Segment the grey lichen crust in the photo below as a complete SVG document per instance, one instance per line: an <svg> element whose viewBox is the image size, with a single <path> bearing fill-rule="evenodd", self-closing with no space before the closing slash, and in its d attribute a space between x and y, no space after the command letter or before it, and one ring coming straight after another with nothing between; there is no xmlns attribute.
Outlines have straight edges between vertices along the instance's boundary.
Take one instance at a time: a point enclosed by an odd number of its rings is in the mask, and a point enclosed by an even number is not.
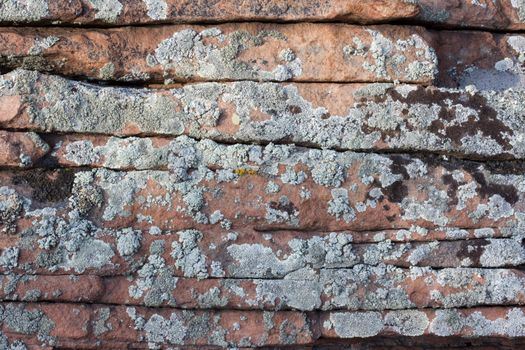
<svg viewBox="0 0 525 350"><path fill-rule="evenodd" d="M492 320L479 311L471 312L455 309L448 309L436 310L434 318L430 319L425 311L391 311L385 314L378 312L368 312L354 313L334 312L330 314L330 318L324 322L323 327L328 330L333 329L339 338L353 338L372 337L393 330L399 334L407 336L417 336L425 334L441 336L442 337L463 335L467 334L472 337L486 337L495 335L509 337L524 337L525 316L520 308L513 308L503 317Z"/></svg>
<svg viewBox="0 0 525 350"><path fill-rule="evenodd" d="M518 18L521 22L525 23L525 1L523 0L511 0L511 2L512 6L516 9L518 17Z"/></svg>
<svg viewBox="0 0 525 350"><path fill-rule="evenodd" d="M168 13L168 5L165 0L143 0L146 5L148 12L147 13L150 18L154 20L163 20L167 19Z"/></svg>
<svg viewBox="0 0 525 350"><path fill-rule="evenodd" d="M238 57L241 53L249 48L263 45L265 41L271 38L286 42L284 35L276 31L261 31L257 36L245 31L236 31L229 34L223 34L219 28L209 28L200 32L190 29L175 32L171 37L162 41L154 52L148 55L146 61L148 65L152 67L160 65L167 80L194 77L216 80L232 79L236 80L251 79L285 81L301 75L302 71L300 59L296 57L291 49L283 50L280 63L271 70L266 70L253 63L241 61Z"/></svg>
<svg viewBox="0 0 525 350"><path fill-rule="evenodd" d="M121 13L123 9L123 5L117 0L87 0L93 7L95 11L95 19L101 20L105 22L112 23L116 20Z"/></svg>
<svg viewBox="0 0 525 350"><path fill-rule="evenodd" d="M99 87L22 70L18 70L0 78L0 96L21 95L27 105L34 129L49 132L84 132L114 135L129 134L129 126L135 126L141 133L167 135L185 134L197 138L209 138L219 141L264 142L287 142L344 150L375 150L436 152L478 158L525 158L525 128L523 124L525 95L523 90L481 91L472 94L463 90L426 88L403 85L369 85L359 88L349 88L356 98L354 104L349 106L345 115L330 115L327 107L316 107L299 93L299 85L285 85L269 83L241 82L229 84L207 83L191 85L178 89L162 91ZM84 163L97 157L99 152L113 152L106 146L93 147L87 142L77 147L94 149ZM114 138L116 150L122 147L150 147L145 139L144 146L126 144ZM235 111L226 113L219 105L232 104ZM226 131L220 127L231 122L236 130ZM106 155L118 162L122 157ZM144 158L141 162L143 166L152 161ZM265 118L254 117L254 110ZM153 152L153 159L162 156Z"/></svg>
<svg viewBox="0 0 525 350"><path fill-rule="evenodd" d="M343 48L343 55L347 60L352 56L362 56L368 58L361 67L375 75L378 81L386 80L390 81L395 80L401 75L399 71L404 71L406 78L411 81L425 80L426 79L433 80L438 72L438 63L436 52L419 35L414 34L407 39L399 39L395 42L385 37L380 31L369 29L367 30L371 37L371 43L368 47L357 37L353 38L353 43ZM414 50L420 59L407 64L407 59L404 53L410 50Z"/></svg>
<svg viewBox="0 0 525 350"><path fill-rule="evenodd" d="M2 0L0 3L0 22L38 22L44 19L48 16L48 0Z"/></svg>

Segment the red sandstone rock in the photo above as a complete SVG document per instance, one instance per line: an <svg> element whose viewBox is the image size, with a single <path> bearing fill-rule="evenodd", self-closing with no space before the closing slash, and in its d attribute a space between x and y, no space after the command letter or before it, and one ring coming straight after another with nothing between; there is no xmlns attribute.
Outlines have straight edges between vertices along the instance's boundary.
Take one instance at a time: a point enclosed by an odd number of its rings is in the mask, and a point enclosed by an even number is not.
<svg viewBox="0 0 525 350"><path fill-rule="evenodd" d="M513 30L521 30L525 29L525 6L523 2L516 0L500 0L496 1L490 0L419 0L418 3L421 9L417 17L419 21L430 23L442 26L455 27L470 27Z"/></svg>
<svg viewBox="0 0 525 350"><path fill-rule="evenodd" d="M325 151L271 145L264 148L256 146L226 146L203 141L199 144L183 137L178 143L168 171L143 171L117 172L104 169L79 173L30 171L16 175L5 171L0 174L3 184L22 196L57 209L56 215L67 217L69 211L78 210L102 228L120 228L149 229L153 224L164 230L205 229L211 226L222 227L226 230L250 227L263 231L284 230L366 230L407 229L414 225L430 229L440 227L482 228L489 227L504 227L510 230L521 223L522 193L519 189L523 176L492 170L492 166L472 162L438 160L432 157L414 157L403 155L383 155ZM22 227L35 220L34 216L19 220ZM85 194L80 190L86 186L92 186L96 192ZM71 192L71 183L75 180L83 184ZM232 154L232 159L220 160L220 154ZM59 190L54 187L65 181L67 185ZM83 200L89 200L90 207L84 209L84 205ZM36 217L44 219L45 215L38 213ZM243 157L236 159L235 152ZM87 210L93 208L90 215Z"/></svg>
<svg viewBox="0 0 525 350"><path fill-rule="evenodd" d="M525 149L522 141L525 136L525 127L521 120L525 117L524 90L487 91L444 89L416 87L410 85L366 84L283 84L244 82L224 84L193 84L171 90L100 87L45 75L20 70L3 76L5 84L0 90L1 127L49 133L83 133L125 136L142 135L176 136L183 134L199 139L208 138L223 142L289 143L341 150L433 152L478 159L521 159L525 157ZM44 137L57 148L50 158L64 166L100 166L117 169L166 169L171 147L169 139L151 138L135 138L125 139L79 135Z"/></svg>
<svg viewBox="0 0 525 350"><path fill-rule="evenodd" d="M0 349L276 349L336 349L347 348L427 350L430 343L435 348L522 349L525 337L525 248L523 231L525 215L525 89L525 35L502 32L525 29L523 0L262 1L82 0L0 0L0 24L46 24L46 27L0 27L0 207ZM394 25L359 26L331 23L216 23L229 21L398 23ZM497 29L501 32L457 31L457 27ZM103 86L109 82L125 82L122 87ZM425 24L427 29L408 24Z"/></svg>
<svg viewBox="0 0 525 350"><path fill-rule="evenodd" d="M518 34L508 34L504 35L479 32L463 32L441 31L434 33L434 44L437 48L439 60L439 75L436 84L440 86L447 86L464 88L469 85L474 85L475 89L486 90L502 90L511 88L522 89L525 85L525 36Z"/></svg>
<svg viewBox="0 0 525 350"><path fill-rule="evenodd" d="M21 339L25 342L32 345L49 343L57 347L66 348L70 346L92 348L117 348L126 344L135 348L144 349L151 347L166 348L170 346L213 346L217 347L238 346L254 347L267 346L279 346L285 344L310 344L318 337L315 317L309 318L306 314L295 312L285 312L267 313L244 311L188 311L118 306L59 304L30 304L6 303L4 317L1 327L2 332L13 339ZM22 322L17 322L16 317L22 318Z"/></svg>
<svg viewBox="0 0 525 350"><path fill-rule="evenodd" d="M19 0L0 5L0 22L9 23L59 23L115 25L134 24L234 21L315 21L339 20L362 23L381 22L412 17L418 13L418 6L411 1L399 0L329 0L273 1L265 2L254 0L239 2L229 0L218 2L183 0L154 0L144 1L124 0L101 2L86 0L77 0L73 1L59 0L50 1L45 0L27 4Z"/></svg>
<svg viewBox="0 0 525 350"><path fill-rule="evenodd" d="M283 279L244 279L215 278L209 279L177 278L167 266L146 278L144 266L136 275L104 277L86 276L38 276L8 275L3 277L4 292L0 295L3 300L23 301L80 302L158 307L165 306L187 309L286 310L312 311L317 310L365 310L446 308L499 305L525 305L525 276L522 271L507 269L482 269L456 268L440 270L422 269L405 270L388 265L373 266L367 265L357 265L352 268L325 269L315 272L306 268L301 273L291 272ZM499 294L498 285L505 285L508 290L503 296Z"/></svg>
<svg viewBox="0 0 525 350"><path fill-rule="evenodd" d="M426 32L418 27L387 26L363 27L332 24L294 24L286 25L246 23L211 26L191 26L133 27L124 29L98 29L90 30L50 28L31 29L6 28L0 29L0 65L7 68L22 67L66 75L105 80L162 82L204 80L341 81L397 81L429 84L435 77L437 69L437 60Z"/></svg>
<svg viewBox="0 0 525 350"><path fill-rule="evenodd" d="M35 133L8 132L0 130L0 165L5 166L25 167L33 165L36 162L49 151L49 146Z"/></svg>
<svg viewBox="0 0 525 350"><path fill-rule="evenodd" d="M0 23L56 23L83 25L95 24L108 26L136 24L247 21L336 21L366 23L372 23L414 19L429 24L452 27L469 27L495 29L520 30L525 28L525 9L522 3L516 0L475 0L420 0L416 2L400 0L381 1L375 0L330 0L276 1L263 2L253 0L241 2L223 1L216 3L201 1L150 0L146 1L116 0L107 3L87 0L68 1L64 0L41 0L28 3L18 0L0 4Z"/></svg>
<svg viewBox="0 0 525 350"><path fill-rule="evenodd" d="M507 308L501 307L462 309L412 310L399 310L380 312L331 312L311 313L283 312L217 311L192 311L166 310L118 306L55 304L32 304L6 303L1 331L10 338L19 339L30 345L49 344L67 348L74 344L80 347L93 348L115 348L125 344L141 349L151 346L164 349L170 346L210 346L223 347L240 345L247 346L281 346L285 344L312 344L320 337L331 339L366 338L380 335L389 337L434 335L439 336L508 337L523 337L523 309L516 307Z"/></svg>

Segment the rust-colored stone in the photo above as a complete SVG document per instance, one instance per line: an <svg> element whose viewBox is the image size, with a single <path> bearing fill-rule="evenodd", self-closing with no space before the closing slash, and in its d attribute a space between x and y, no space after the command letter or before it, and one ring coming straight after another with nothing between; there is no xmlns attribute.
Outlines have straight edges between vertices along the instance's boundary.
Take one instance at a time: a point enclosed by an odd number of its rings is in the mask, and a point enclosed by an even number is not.
<svg viewBox="0 0 525 350"><path fill-rule="evenodd" d="M363 27L339 24L292 24L286 25L250 23L210 26L188 26L134 27L123 29L93 29L89 30L50 28L29 29L5 28L0 29L0 43L4 43L0 53L0 67L12 68L21 67L65 75L105 80L163 82L204 80L325 81L359 82L396 81L430 84L437 74L437 59L426 32L418 27L386 26Z"/></svg>
<svg viewBox="0 0 525 350"><path fill-rule="evenodd" d="M49 151L49 146L35 133L30 132L28 133L15 132L13 133L0 130L0 165L4 166L27 167L32 165L36 162Z"/></svg>
<svg viewBox="0 0 525 350"><path fill-rule="evenodd" d="M14 0L0 4L0 23L46 23L118 25L167 23L238 21L315 21L341 20L347 22L369 23L389 21L416 16L420 8L412 1L398 0L326 0L276 1L267 2L252 0L239 2L230 0L217 2L186 0L147 0L143 1L129 0L94 1L90 0L39 0L29 4L19 0Z"/></svg>
<svg viewBox="0 0 525 350"><path fill-rule="evenodd" d="M525 5L522 1L516 0L500 0L496 1L490 0L419 0L418 3L421 9L417 17L418 21L422 21L436 25L450 27L467 27L506 30L521 30L525 29Z"/></svg>
<svg viewBox="0 0 525 350"><path fill-rule="evenodd" d="M171 90L100 87L51 76L20 70L3 76L5 88L0 88L5 103L0 100L0 106L10 118L0 121L0 127L50 133L67 133L71 135L50 137L57 147L52 155L53 161L65 166L100 166L117 169L164 169L167 165L171 146L169 140L155 138L125 139L76 135L70 133L117 135L122 136L144 135L175 136L183 134L199 139L208 138L218 141L252 143L289 143L342 150L404 152L430 152L477 159L524 159L525 153L522 140L525 136L525 127L521 120L525 117L524 90L487 91L447 89L431 87L426 88L409 85L372 84L284 84L245 82L218 84L193 84Z"/></svg>

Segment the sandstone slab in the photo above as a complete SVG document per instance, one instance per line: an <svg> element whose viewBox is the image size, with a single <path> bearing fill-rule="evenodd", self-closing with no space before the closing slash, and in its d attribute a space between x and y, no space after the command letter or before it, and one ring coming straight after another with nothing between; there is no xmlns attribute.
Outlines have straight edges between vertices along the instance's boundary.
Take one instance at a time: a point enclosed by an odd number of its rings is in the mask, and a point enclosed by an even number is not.
<svg viewBox="0 0 525 350"><path fill-rule="evenodd" d="M331 339L369 338L376 336L396 337L401 336L419 337L426 336L448 337L463 336L492 338L505 337L523 337L523 307L501 307L460 309L409 310L342 312L301 313L297 312L201 311L164 310L135 307L93 305L6 303L4 307L4 317L1 325L3 334L17 342L31 346L46 346L69 347L74 344L89 349L109 349L125 345L140 349L151 347L163 349L172 346L220 348L230 346L260 347L287 344L312 345L320 338ZM194 331L198 325L199 332Z"/></svg>
<svg viewBox="0 0 525 350"><path fill-rule="evenodd" d="M413 1L399 0L329 0L273 1L264 2L253 0L238 2L229 0L219 2L183 0L146 0L142 1L126 0L113 0L106 3L95 0L77 0L73 1L61 0L40 0L27 3L20 0L11 0L0 4L0 23L39 23L68 24L130 25L164 23L218 22L231 21L324 21L337 20L362 23L383 22L412 17L418 13L419 8Z"/></svg>
<svg viewBox="0 0 525 350"><path fill-rule="evenodd" d="M34 164L49 151L49 145L42 140L36 133L30 132L26 133L16 132L8 132L0 130L0 166L28 167Z"/></svg>
<svg viewBox="0 0 525 350"><path fill-rule="evenodd" d="M259 146L245 145L223 145L207 140L195 141L186 137L178 137L176 144L178 150L172 158L168 170L149 170L124 172L105 169L73 172L32 170L17 174L6 172L0 174L6 193L17 193L22 204L33 202L33 208L48 206L54 210L52 214L66 219L75 213L103 228L119 228L148 229L153 224L164 230L203 229L217 225L225 230L252 227L260 231L287 230L321 230L325 231L407 229L414 225L430 229L442 227L457 227L468 229L500 227L510 230L521 225L523 176L512 167L502 169L496 164L403 155L385 155L330 151L278 145ZM39 210L29 217L45 219L46 211ZM20 209L17 219L24 226L24 214ZM54 186L62 182L66 185L59 189ZM84 193L86 188L92 188L91 193Z"/></svg>
<svg viewBox="0 0 525 350"><path fill-rule="evenodd" d="M525 90L483 91L415 87L411 85L369 84L283 84L250 82L193 84L173 89L141 89L102 87L22 70L17 70L2 77L0 88L0 127L50 133L83 133L122 136L156 135L165 137L184 134L198 139L207 138L224 142L289 143L341 150L402 152L407 151L432 152L476 159L522 159L525 155L525 128L522 122L525 109ZM146 139L68 135L55 137L56 152L52 155L56 162L65 166L101 166L118 169L166 168L170 146L168 141L156 138Z"/></svg>
<svg viewBox="0 0 525 350"><path fill-rule="evenodd" d="M418 0L420 11L417 17L419 21L441 26L452 27L468 27L507 30L521 30L525 29L525 4L519 0L500 0L496 1L488 0L478 0L474 1L466 0Z"/></svg>
<svg viewBox="0 0 525 350"><path fill-rule="evenodd" d="M310 344L317 338L315 318L308 318L307 314L296 312L284 312L268 313L244 311L189 311L119 306L59 304L5 303L1 331L10 338L17 339L30 345L48 345L65 348L71 347L112 349L130 345L137 349L160 348L179 346L220 348L241 346L248 347L279 346L283 344Z"/></svg>
<svg viewBox="0 0 525 350"><path fill-rule="evenodd" d="M52 72L57 74L112 81L143 82L170 82L208 80L333 81L354 82L397 81L429 84L435 77L437 70L437 59L426 32L419 27L385 26L364 27L338 24L277 24L241 23L212 26L190 26L132 27L124 29L93 29L89 30L50 28L1 28L0 33L0 67L11 69L17 67Z"/></svg>
<svg viewBox="0 0 525 350"><path fill-rule="evenodd" d="M519 270L501 269L450 268L439 270L413 268L409 270L382 264L376 266L359 264L350 269L341 267L315 271L307 267L287 274L284 278L230 279L226 277L203 279L176 277L169 264L154 267L152 255L149 260L136 274L124 276L112 276L98 277L90 275L71 276L57 275L38 275L34 276L13 274L2 276L0 297L4 300L42 302L94 303L189 309L244 310L265 310L269 311L290 310L308 311L321 310L411 310L415 309L515 305L525 305L525 275Z"/></svg>

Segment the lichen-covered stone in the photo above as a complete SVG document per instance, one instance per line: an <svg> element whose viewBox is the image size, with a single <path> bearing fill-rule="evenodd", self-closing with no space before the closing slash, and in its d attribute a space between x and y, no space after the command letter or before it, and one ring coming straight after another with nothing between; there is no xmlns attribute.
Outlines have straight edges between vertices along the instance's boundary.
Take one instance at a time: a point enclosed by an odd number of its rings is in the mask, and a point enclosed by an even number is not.
<svg viewBox="0 0 525 350"><path fill-rule="evenodd" d="M28 167L33 165L49 151L49 145L40 138L38 134L31 132L24 133L20 132L8 132L0 130L0 166Z"/></svg>
<svg viewBox="0 0 525 350"><path fill-rule="evenodd" d="M127 136L145 134L169 135L174 136L184 134L197 138L209 138L219 141L291 143L343 150L374 151L378 150L435 152L477 159L519 159L525 156L523 119L525 107L523 90L488 91L468 92L464 90L415 87L411 85L359 84L295 84L285 85L270 83L240 82L231 84L194 84L171 90L138 90L127 88L101 87L21 70L2 76L0 83L0 109L5 111L0 126L5 128L31 130L37 132L86 133ZM56 137L55 150L51 155L61 164L69 166L102 166L115 169L164 169L178 146L165 139L146 139L66 135ZM320 162L313 176L320 178L328 166L325 159ZM298 178L286 180L297 184L302 175Z"/></svg>
<svg viewBox="0 0 525 350"><path fill-rule="evenodd" d="M415 311L408 315L406 311L370 312L333 312L322 316L323 327L321 329L323 336L329 338L356 338L390 334L409 335L432 335L442 337L460 336L479 337L487 336L498 337L523 337L524 313L523 308L500 308L446 309Z"/></svg>
<svg viewBox="0 0 525 350"><path fill-rule="evenodd" d="M0 350L100 349L326 349L358 348L426 350L432 348L519 349L525 347L525 163L525 35L525 0L301 0L297 1L79 0L0 0L0 107Z"/></svg>
<svg viewBox="0 0 525 350"><path fill-rule="evenodd" d="M266 2L251 0L239 3L234 1L223 1L219 3L205 1L181 0L113 0L109 1L95 0L78 0L74 1L62 0L33 0L28 2L21 0L5 0L0 5L0 23L44 23L122 25L165 23L173 23L217 21L315 21L340 20L363 23L391 21L415 16L419 10L414 1L398 0L305 0L289 2L270 1Z"/></svg>
<svg viewBox="0 0 525 350"><path fill-rule="evenodd" d="M420 11L417 16L418 20L437 25L451 27L467 27L482 28L504 30L521 30L525 29L525 3L521 0L442 0L438 1L434 0L418 0Z"/></svg>
<svg viewBox="0 0 525 350"><path fill-rule="evenodd" d="M70 76L83 76L91 79L127 81L164 82L206 80L321 81L369 81L397 81L429 84L437 75L437 58L431 43L429 34L419 27L374 26L366 27L326 24L296 24L282 25L255 23L202 26L131 27L124 31L117 29L78 30L53 28L36 30L15 28L4 28L0 30L0 42L6 43L0 52L0 67L10 69L19 67ZM211 108L197 104L191 108L196 111Z"/></svg>

